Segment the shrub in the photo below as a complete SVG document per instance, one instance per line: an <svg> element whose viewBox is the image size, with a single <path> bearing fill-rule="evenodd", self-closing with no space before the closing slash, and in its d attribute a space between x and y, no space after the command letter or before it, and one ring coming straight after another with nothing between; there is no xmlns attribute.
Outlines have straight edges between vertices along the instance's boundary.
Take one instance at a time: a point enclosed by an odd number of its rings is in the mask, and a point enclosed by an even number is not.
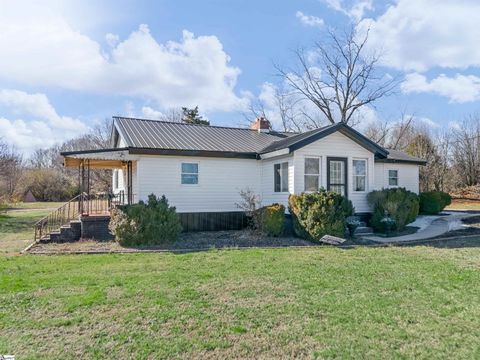
<svg viewBox="0 0 480 360"><path fill-rule="evenodd" d="M449 194L444 192L438 191L432 191L430 192L424 192L420 194L420 212L427 214L437 214L441 212L445 207L451 204L451 198Z"/></svg>
<svg viewBox="0 0 480 360"><path fill-rule="evenodd" d="M176 241L181 231L181 227L179 218L174 207L169 206L168 201L165 196L158 198L153 194L150 194L146 204L142 201L137 204L125 206L123 209L118 208L112 210L110 223L109 227L111 232L116 236L116 240L123 246L156 245Z"/></svg>
<svg viewBox="0 0 480 360"><path fill-rule="evenodd" d="M381 220L388 217L394 220L394 227L392 230L402 231L407 224L414 221L418 215L419 211L419 199L418 195L403 188L393 188L391 189L384 189L370 192L367 197L369 203L373 209L373 214L371 220L371 226L377 231L385 232L386 228L386 222Z"/></svg>
<svg viewBox="0 0 480 360"><path fill-rule="evenodd" d="M280 236L283 232L285 224L285 206L280 204L275 203L271 205L263 207L257 210L258 226L258 230L270 236Z"/></svg>
<svg viewBox="0 0 480 360"><path fill-rule="evenodd" d="M261 197L248 187L241 190L239 193L241 201L235 205L244 211L248 219L248 226L253 230L258 230L261 226L261 218L262 212L258 211L261 207Z"/></svg>
<svg viewBox="0 0 480 360"><path fill-rule="evenodd" d="M345 233L346 223L346 218L352 215L354 211L353 205L349 200L337 193L327 191L322 189L317 192L311 193L303 193L299 195L289 195L289 211L292 217L294 230L297 236L313 241L318 241L325 235L329 235L343 237Z"/></svg>

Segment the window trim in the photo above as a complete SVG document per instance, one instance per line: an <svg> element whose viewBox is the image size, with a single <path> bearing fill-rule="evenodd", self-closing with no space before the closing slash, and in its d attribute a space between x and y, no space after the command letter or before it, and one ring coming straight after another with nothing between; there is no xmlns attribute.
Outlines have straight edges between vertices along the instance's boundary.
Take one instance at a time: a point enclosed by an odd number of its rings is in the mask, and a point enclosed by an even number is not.
<svg viewBox="0 0 480 360"><path fill-rule="evenodd" d="M322 187L322 156L314 155L304 155L303 158L304 159L303 164L303 191L307 193L311 193L315 191L307 190L306 191L305 184L306 184L305 179L306 176L318 176L318 183L319 187L318 187L317 191L321 189ZM306 159L317 159L319 163L319 173L317 174L307 174L305 170L305 163Z"/></svg>
<svg viewBox="0 0 480 360"><path fill-rule="evenodd" d="M387 178L388 186L393 188L395 187L399 187L399 170L398 168L396 169L388 169L387 172ZM396 182L398 184L394 185L391 185L390 183L390 179L393 178L391 179L395 178L395 177L390 177L390 171L396 171Z"/></svg>
<svg viewBox="0 0 480 360"><path fill-rule="evenodd" d="M273 165L274 179L274 193L289 193L289 174L290 176L289 164L288 160L286 161L275 162ZM287 164L286 169L287 167L287 189L285 192L282 188L283 179L282 178L282 166L283 164ZM275 170L276 165L280 165L280 170L279 174L280 182L280 190L276 192L276 168Z"/></svg>
<svg viewBox="0 0 480 360"><path fill-rule="evenodd" d="M369 188L368 175L369 174L368 167L368 159L366 158L352 158L352 192L359 193L367 193ZM364 161L365 163L365 175L355 175L355 168L353 165L354 160L355 161ZM360 191L355 190L355 177L359 177L361 176L365 177L365 190L358 190Z"/></svg>
<svg viewBox="0 0 480 360"><path fill-rule="evenodd" d="M180 185L183 186L191 187L194 186L199 186L200 184L200 162L198 161L181 161L180 164ZM183 183L182 180L182 176L183 174L190 175L197 175L197 183L195 184L191 184ZM184 173L182 168L182 164L196 164L197 166L197 173Z"/></svg>

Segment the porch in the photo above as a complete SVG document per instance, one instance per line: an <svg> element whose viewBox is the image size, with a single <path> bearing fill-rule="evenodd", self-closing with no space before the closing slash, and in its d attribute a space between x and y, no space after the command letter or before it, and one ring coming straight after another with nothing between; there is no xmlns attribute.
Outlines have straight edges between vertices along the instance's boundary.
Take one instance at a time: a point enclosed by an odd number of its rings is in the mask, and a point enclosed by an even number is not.
<svg viewBox="0 0 480 360"><path fill-rule="evenodd" d="M133 190L133 173L134 161L125 149L106 149L104 150L92 150L60 153L64 158L64 167L78 169L78 182L79 194L36 223L34 227L34 238L35 242L42 240L47 241L73 241L83 238L95 238L101 240L106 240L111 237L108 232L108 224L110 217L110 210L116 206L132 204L137 200ZM95 169L106 169L121 174L123 187L115 190L111 188L107 191L93 194L91 172Z"/></svg>

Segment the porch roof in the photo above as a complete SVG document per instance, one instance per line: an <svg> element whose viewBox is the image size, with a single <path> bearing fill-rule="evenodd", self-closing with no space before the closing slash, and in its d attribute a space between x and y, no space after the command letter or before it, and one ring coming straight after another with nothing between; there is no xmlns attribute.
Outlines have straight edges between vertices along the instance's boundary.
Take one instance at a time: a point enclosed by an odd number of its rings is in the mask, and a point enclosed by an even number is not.
<svg viewBox="0 0 480 360"><path fill-rule="evenodd" d="M62 152L61 154L64 158L64 167L79 167L82 163L86 165L88 164L90 168L113 169L123 168L128 160L133 160L133 157L129 155L128 148L116 148L114 149L82 150L78 151Z"/></svg>

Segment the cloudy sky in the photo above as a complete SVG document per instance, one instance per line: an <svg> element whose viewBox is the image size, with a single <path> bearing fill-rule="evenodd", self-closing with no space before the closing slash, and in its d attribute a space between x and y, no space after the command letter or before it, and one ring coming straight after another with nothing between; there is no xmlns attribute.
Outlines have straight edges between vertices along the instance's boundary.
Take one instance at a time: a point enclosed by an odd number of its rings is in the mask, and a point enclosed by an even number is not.
<svg viewBox="0 0 480 360"><path fill-rule="evenodd" d="M198 105L214 125L237 126L245 120L241 114L257 97L268 103L276 79L273 62L287 66L293 61L292 51L300 46L307 47L323 36L328 29L343 29L354 23L361 29L370 28L370 48L381 49L383 70L402 79L396 93L363 112L370 122L379 119L393 120L404 110L433 128L447 128L468 114L479 110L480 90L480 0L401 0L393 1L371 0L188 0L44 1L0 0L0 137L26 152L53 145L87 130L97 122L115 115L122 115L154 118L171 107Z"/></svg>

